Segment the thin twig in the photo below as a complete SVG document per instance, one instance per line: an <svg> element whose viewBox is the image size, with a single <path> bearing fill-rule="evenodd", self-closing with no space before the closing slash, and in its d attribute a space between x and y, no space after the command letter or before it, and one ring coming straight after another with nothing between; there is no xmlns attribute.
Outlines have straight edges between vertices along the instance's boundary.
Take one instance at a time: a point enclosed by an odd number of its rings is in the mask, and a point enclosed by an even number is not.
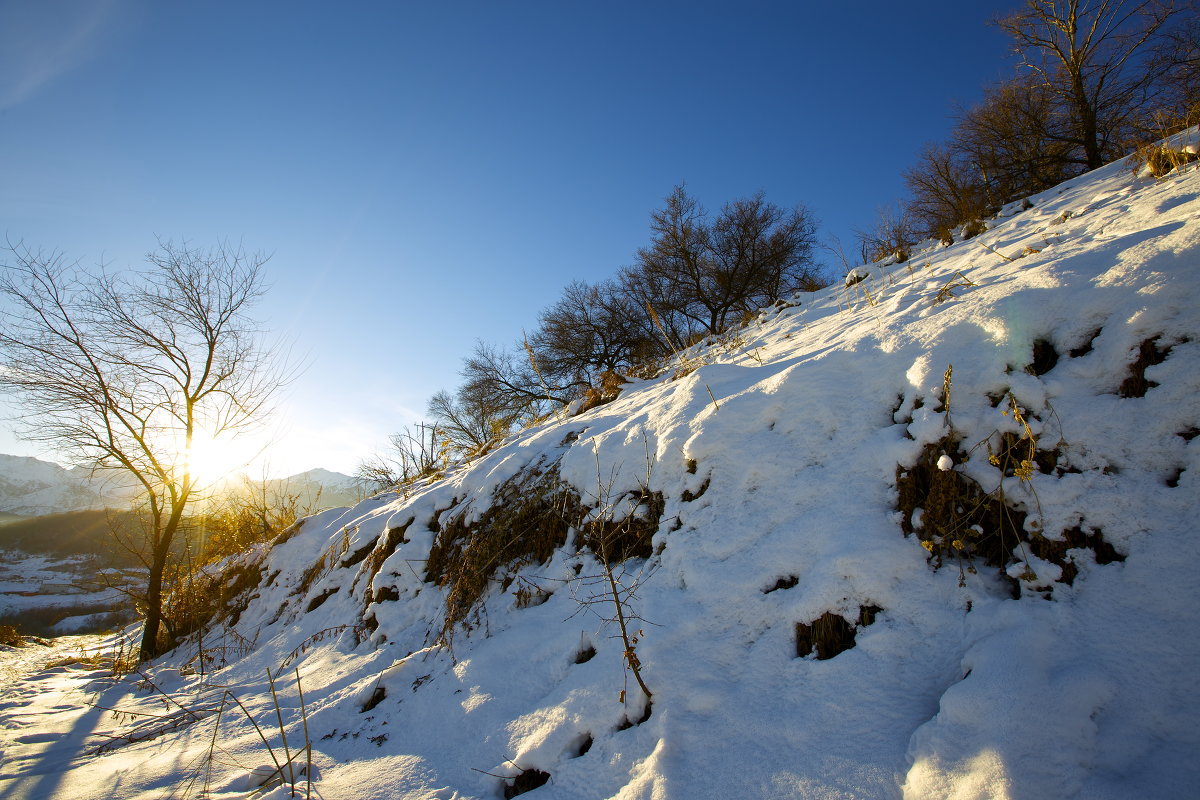
<svg viewBox="0 0 1200 800"><path fill-rule="evenodd" d="M999 256L1007 262L1011 263L1015 261L1015 258L1006 256L1002 253L1001 253L993 247L981 241L979 243L981 246Z"/></svg>
<svg viewBox="0 0 1200 800"><path fill-rule="evenodd" d="M289 782L291 782L293 793L295 789L294 770L291 763L292 759L286 737L285 727L282 718L281 710L272 675L268 666L266 672L273 701L275 708L287 765L288 766Z"/></svg>
<svg viewBox="0 0 1200 800"><path fill-rule="evenodd" d="M297 683L297 688L301 707L306 754L306 798L311 798L312 780L312 757L311 740L309 734L307 722L307 715L300 675L297 666L295 672Z"/></svg>

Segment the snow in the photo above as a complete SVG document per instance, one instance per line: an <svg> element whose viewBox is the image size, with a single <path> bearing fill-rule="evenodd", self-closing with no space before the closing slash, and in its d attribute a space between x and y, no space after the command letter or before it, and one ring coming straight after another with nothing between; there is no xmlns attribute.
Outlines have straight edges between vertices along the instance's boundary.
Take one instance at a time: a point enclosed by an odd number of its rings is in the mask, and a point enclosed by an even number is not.
<svg viewBox="0 0 1200 800"><path fill-rule="evenodd" d="M805 296L685 355L689 367L628 385L614 402L532 428L444 478L308 518L285 542L244 556L262 575L238 616L205 632L204 647L223 656L208 674L196 674L197 640L123 682L83 664L36 672L6 695L0 715L0 795L7 797L246 797L256 769L283 757L282 722L292 754L311 741L314 798L498 798L522 771L535 768L551 775L531 796L561 798L1129 798L1186 796L1200 778L1200 691L1190 676L1200 661L1196 520L1200 458L1200 172L1194 168L1154 181L1118 162L1008 208L980 236L948 247L926 242L907 262L860 266L862 280ZM661 492L664 505L648 558L631 558L620 569L643 676L653 695L648 719L605 595L600 564L570 536L547 562L505 567L447 646L438 643L448 590L423 580L437 525L482 519L497 488L537 463L558 473L603 520L652 515L642 491ZM898 497L928 446L943 480L973 481L1023 516L1026 537L1060 544L1061 559L1022 543L1002 565L934 554L936 513L915 507L906 538ZM798 631L830 613L853 631L853 645L830 658L798 653ZM1141 394L1125 386L1146 341L1158 349ZM1028 434L1057 457L1043 467L1021 450ZM137 718L176 726L150 739L130 735ZM1052 345L1058 362L1032 368L1041 341ZM532 585L546 602L522 602L516 592ZM158 716L116 718L103 707ZM283 785L257 796L287 797Z"/></svg>
<svg viewBox="0 0 1200 800"><path fill-rule="evenodd" d="M19 516L36 516L71 511L127 506L130 492L117 481L100 477L94 477L84 468L67 469L35 458L0 454L0 511Z"/></svg>

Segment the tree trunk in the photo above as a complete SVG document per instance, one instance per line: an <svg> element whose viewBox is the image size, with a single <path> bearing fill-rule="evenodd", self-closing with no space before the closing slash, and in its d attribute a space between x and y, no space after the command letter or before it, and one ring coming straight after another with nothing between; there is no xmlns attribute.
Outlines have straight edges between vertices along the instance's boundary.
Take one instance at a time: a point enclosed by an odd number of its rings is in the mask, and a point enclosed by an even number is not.
<svg viewBox="0 0 1200 800"><path fill-rule="evenodd" d="M139 662L147 662L161 653L158 644L158 635L163 622L163 587L165 571L171 552L171 543L180 525L187 500L186 495L182 501L177 501L160 536L155 537L152 552L150 572L147 583L145 621L139 655Z"/></svg>
<svg viewBox="0 0 1200 800"><path fill-rule="evenodd" d="M162 619L162 585L166 562L166 549L157 548L153 554L146 595L145 620L139 655L139 662L149 661L158 655L157 639Z"/></svg>
<svg viewBox="0 0 1200 800"><path fill-rule="evenodd" d="M1078 117L1079 134L1084 151L1086 163L1089 170L1094 170L1104 165L1104 160L1099 143L1097 113L1088 99L1082 76L1076 74L1072 83L1072 91Z"/></svg>

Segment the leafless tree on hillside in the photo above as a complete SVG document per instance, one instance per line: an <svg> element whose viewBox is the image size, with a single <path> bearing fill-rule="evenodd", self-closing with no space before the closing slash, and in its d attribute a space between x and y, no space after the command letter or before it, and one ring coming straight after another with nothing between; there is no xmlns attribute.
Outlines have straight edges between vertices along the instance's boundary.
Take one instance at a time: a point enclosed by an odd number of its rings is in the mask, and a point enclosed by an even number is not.
<svg viewBox="0 0 1200 800"><path fill-rule="evenodd" d="M165 243L147 257L149 268L141 272L86 269L67 262L61 254L11 245L0 287L0 388L17 399L25 438L44 443L76 465L130 475L140 488L148 528L137 552L149 572L142 602L145 618L139 658L149 660L172 644L160 635L173 566L173 546L199 489L188 456L199 437L225 438L259 424L288 375L282 361L264 342L249 310L263 294L263 256L224 246L207 251Z"/></svg>
<svg viewBox="0 0 1200 800"><path fill-rule="evenodd" d="M1146 46L1177 12L1169 3L1159 0L1027 0L1023 9L994 23L1012 38L1015 52L1023 58L1023 65L1051 95L1068 122L1060 138L1075 149L1078 162L1088 169L1098 168L1110 159L1121 155L1140 119L1145 116L1155 89L1155 74L1148 66Z"/></svg>
<svg viewBox="0 0 1200 800"><path fill-rule="evenodd" d="M538 366L536 354L524 339L519 352L479 341L470 356L465 359L462 372L465 381L462 389L493 414L511 420L513 424L523 424L540 417L550 409L566 405L587 386L581 381L557 380Z"/></svg>
<svg viewBox="0 0 1200 800"><path fill-rule="evenodd" d="M813 260L816 226L810 214L801 206L789 211L766 201L762 193L727 203L717 217L710 221L706 212L681 184L666 199L665 206L651 213L652 244L639 250L637 267L625 272L625 282L640 304L654 309L659 315L677 315L700 327L706 333L722 333L743 314L765 306L793 292L817 288L821 282Z"/></svg>
<svg viewBox="0 0 1200 800"><path fill-rule="evenodd" d="M386 455L376 455L361 462L356 470L356 476L360 482L377 490L382 490L398 487L405 488L417 480L438 475L445 466L444 449L445 439L441 430L437 424L418 422L389 437L390 449Z"/></svg>
<svg viewBox="0 0 1200 800"><path fill-rule="evenodd" d="M881 207L877 211L875 222L868 230L856 230L856 239L859 243L861 263L868 264L893 256L898 264L907 261L917 240L912 221L907 210L890 205Z"/></svg>
<svg viewBox="0 0 1200 800"><path fill-rule="evenodd" d="M447 391L439 391L428 401L427 412L437 425L448 448L461 455L470 456L484 452L495 442L507 434L514 422L512 415L501 410L492 408L468 386L462 386L453 396Z"/></svg>
<svg viewBox="0 0 1200 800"><path fill-rule="evenodd" d="M1175 20L1178 24L1164 28L1153 44L1152 69L1158 80L1161 90L1158 105L1166 121L1177 124L1195 124L1200 116L1200 2L1190 0L1181 7Z"/></svg>
<svg viewBox="0 0 1200 800"><path fill-rule="evenodd" d="M542 372L560 381L597 386L604 372L624 372L637 363L647 361L656 354L653 340L642 320L648 313L613 280L593 285L577 282L569 284L558 301L542 312L538 327L529 339Z"/></svg>

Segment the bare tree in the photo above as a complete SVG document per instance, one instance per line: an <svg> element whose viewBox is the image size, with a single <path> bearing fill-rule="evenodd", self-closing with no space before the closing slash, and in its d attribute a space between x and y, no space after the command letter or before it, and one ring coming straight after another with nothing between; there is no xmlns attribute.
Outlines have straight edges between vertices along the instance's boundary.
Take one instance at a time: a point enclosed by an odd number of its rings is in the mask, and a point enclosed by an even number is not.
<svg viewBox="0 0 1200 800"><path fill-rule="evenodd" d="M864 230L856 230L856 239L859 243L862 262L868 264L893 256L898 264L908 260L913 246L917 240L912 221L906 210L889 205L878 208L875 221L871 228Z"/></svg>
<svg viewBox="0 0 1200 800"><path fill-rule="evenodd" d="M436 423L447 446L451 450L468 457L485 452L496 441L503 437L515 422L512 415L491 407L468 385L463 385L452 395L446 391L440 391L431 397L428 403L427 412Z"/></svg>
<svg viewBox="0 0 1200 800"><path fill-rule="evenodd" d="M140 272L82 268L54 252L35 251L18 244L9 247L10 259L0 280L0 294L7 302L0 311L0 387L19 400L23 437L46 445L74 464L126 474L140 487L147 526L137 553L149 571L142 602L145 620L139 658L148 661L173 643L160 635L176 544L188 509L201 493L188 461L193 445L203 437L226 437L260 423L287 376L281 358L263 342L258 328L247 312L264 291L262 271L266 258L222 245L209 251L163 242L148 258L149 269Z"/></svg>
<svg viewBox="0 0 1200 800"><path fill-rule="evenodd" d="M508 420L512 424L524 424L538 418L551 409L567 405L587 387L584 381L561 381L546 373L539 364L536 353L527 339L523 339L519 350L505 348L478 341L471 355L465 359L461 373L465 382L460 391L468 395L491 415Z"/></svg>
<svg viewBox="0 0 1200 800"><path fill-rule="evenodd" d="M824 286L813 258L817 226L811 214L802 205L788 210L767 201L761 191L751 197L734 200L724 205L711 227L712 257L717 269L715 281L731 298L733 311L752 312L798 291L812 291Z"/></svg>
<svg viewBox="0 0 1200 800"><path fill-rule="evenodd" d="M952 228L988 216L1007 202L1043 191L1078 173L1083 167L1078 163L1064 115L1057 110L1054 97L1040 82L1026 75L986 88L982 102L959 113L958 122L946 143L926 146L915 165L903 173L912 199L905 205L916 228L924 235L949 239Z"/></svg>
<svg viewBox="0 0 1200 800"><path fill-rule="evenodd" d="M618 275L618 286L633 312L629 318L639 332L639 336L649 343L647 349L652 357L667 355L703 337L707 329L691 316L679 311L688 307L688 299L683 286L674 280L669 272L662 270L648 270L641 264L622 268Z"/></svg>
<svg viewBox="0 0 1200 800"><path fill-rule="evenodd" d="M1070 142L1072 134L1069 122L1056 106L1054 95L1038 80L1026 75L986 88L982 103L960 113L951 144L974 169L989 212L1010 201L1051 188L1081 171Z"/></svg>
<svg viewBox="0 0 1200 800"><path fill-rule="evenodd" d="M1152 45L1153 55L1151 66L1161 89L1158 104L1163 120L1171 127L1194 124L1200 116L1200 2L1190 0L1180 8L1174 25L1163 29ZM1160 120L1154 120L1155 133L1161 132Z"/></svg>
<svg viewBox="0 0 1200 800"><path fill-rule="evenodd" d="M1153 73L1142 58L1146 46L1176 12L1168 4L1157 0L1026 0L1025 8L1008 17L997 20L995 24L1013 38L1015 52L1023 58L1023 64L1051 94L1068 121L1063 139L1076 150L1078 161L1088 169L1095 169L1120 154L1139 118L1145 114L1155 87Z"/></svg>
<svg viewBox="0 0 1200 800"><path fill-rule="evenodd" d="M625 283L660 315L673 314L689 319L708 333L722 333L738 315L767 305L794 291L816 289L822 282L812 259L816 228L810 214L801 206L789 211L766 201L762 193L726 204L716 219L710 222L706 212L681 184L667 197L665 207L651 214L652 244L639 250L636 271L626 271Z"/></svg>
<svg viewBox="0 0 1200 800"><path fill-rule="evenodd" d="M979 177L978 172L961 151L952 144L929 144L922 150L915 165L907 169L903 176L911 197L904 206L915 228L927 236L940 238L944 241L953 241L951 230L964 222L982 217L987 207L986 189Z"/></svg>
<svg viewBox="0 0 1200 800"><path fill-rule="evenodd" d="M579 281L569 284L558 301L542 312L538 327L529 339L540 369L556 381L598 386L604 372L621 373L660 354L643 321L648 313L614 281L604 281L593 286Z"/></svg>
<svg viewBox="0 0 1200 800"><path fill-rule="evenodd" d="M358 467L356 477L365 484L381 490L397 487L405 488L417 480L438 475L444 467L445 436L437 424L418 422L389 437L390 449L386 455L376 455L361 462Z"/></svg>

